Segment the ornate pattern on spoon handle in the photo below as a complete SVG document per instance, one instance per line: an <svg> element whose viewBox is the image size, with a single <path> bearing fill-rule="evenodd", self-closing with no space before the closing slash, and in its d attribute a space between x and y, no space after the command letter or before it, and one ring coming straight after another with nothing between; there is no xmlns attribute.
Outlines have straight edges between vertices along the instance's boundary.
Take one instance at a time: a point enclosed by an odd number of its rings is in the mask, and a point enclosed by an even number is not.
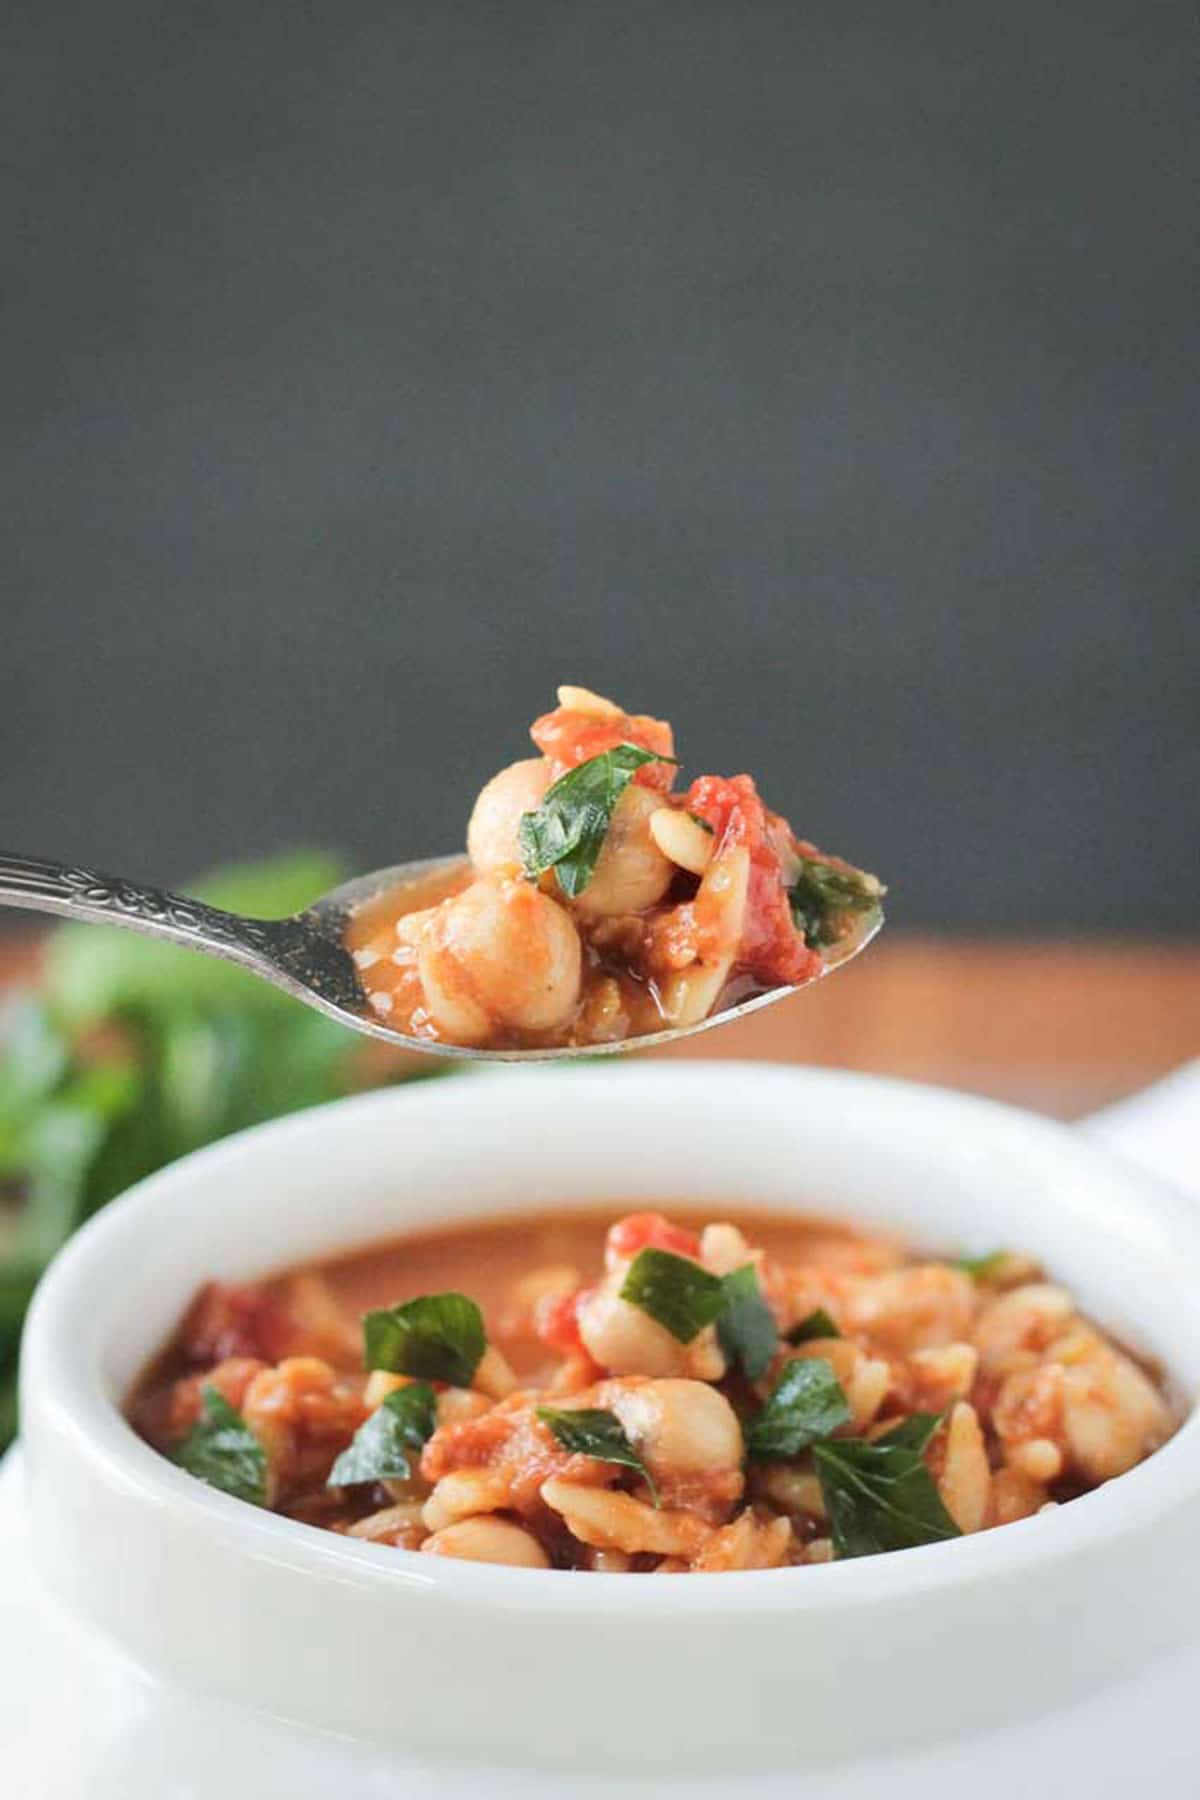
<svg viewBox="0 0 1200 1800"><path fill-rule="evenodd" d="M0 855L0 904L7 903L93 922L118 924L178 942L205 946L240 961L273 956L277 947L275 922L243 918L189 897L73 865L63 865L48 860Z"/></svg>
<svg viewBox="0 0 1200 1800"><path fill-rule="evenodd" d="M0 855L0 905L7 903L78 920L119 925L242 964L273 983L328 1011L361 1013L367 1007L353 962L342 941L337 917L311 914L266 921L234 914L191 897L80 867L39 859Z"/></svg>

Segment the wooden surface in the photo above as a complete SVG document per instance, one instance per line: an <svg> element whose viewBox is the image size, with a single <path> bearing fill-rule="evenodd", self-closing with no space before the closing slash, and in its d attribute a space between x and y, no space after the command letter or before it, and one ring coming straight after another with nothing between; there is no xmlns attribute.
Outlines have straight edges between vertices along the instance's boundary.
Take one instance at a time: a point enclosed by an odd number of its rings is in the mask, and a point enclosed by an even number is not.
<svg viewBox="0 0 1200 1800"><path fill-rule="evenodd" d="M857 962L822 984L728 1028L688 1042L669 1054L731 1056L843 1066L940 1083L1021 1103L1061 1117L1076 1117L1146 1085L1200 1052L1200 946L1158 946L966 943L885 937Z"/></svg>
<svg viewBox="0 0 1200 1800"><path fill-rule="evenodd" d="M827 981L738 1024L703 1035L663 1054L791 1061L855 1068L944 1084L1024 1104L1061 1117L1077 1116L1138 1089L1200 1052L1200 945L1045 944L944 942L887 935L858 961ZM34 939L0 937L0 986L30 977L37 963Z"/></svg>

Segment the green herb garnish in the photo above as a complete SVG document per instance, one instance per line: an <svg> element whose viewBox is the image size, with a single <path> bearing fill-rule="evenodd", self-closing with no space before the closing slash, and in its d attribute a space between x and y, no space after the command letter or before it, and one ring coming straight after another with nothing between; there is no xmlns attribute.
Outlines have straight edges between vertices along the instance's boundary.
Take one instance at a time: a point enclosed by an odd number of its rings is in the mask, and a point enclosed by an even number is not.
<svg viewBox="0 0 1200 1800"><path fill-rule="evenodd" d="M704 831L710 836L714 836L714 828L705 818L693 812L689 812L687 816Z"/></svg>
<svg viewBox="0 0 1200 1800"><path fill-rule="evenodd" d="M476 1303L458 1292L421 1296L388 1309L368 1312L363 1319L365 1367L468 1387L487 1346L482 1314Z"/></svg>
<svg viewBox="0 0 1200 1800"><path fill-rule="evenodd" d="M747 1451L751 1461L771 1461L792 1458L851 1421L851 1412L844 1393L828 1360L814 1357L793 1359L783 1370L765 1404L745 1431Z"/></svg>
<svg viewBox="0 0 1200 1800"><path fill-rule="evenodd" d="M436 1422L436 1395L428 1382L416 1381L387 1395L360 1427L351 1443L335 1462L328 1478L327 1486L348 1486L385 1479L408 1479L413 1471L409 1451L419 1451L433 1432Z"/></svg>
<svg viewBox="0 0 1200 1800"><path fill-rule="evenodd" d="M823 1308L816 1308L785 1334L787 1342L792 1345L798 1345L815 1340L840 1338L842 1334L832 1316Z"/></svg>
<svg viewBox="0 0 1200 1800"><path fill-rule="evenodd" d="M368 1070L353 1034L236 966L115 928L66 924L51 934L36 990L7 998L0 1011L0 1451L14 1431L17 1352L24 1312L41 1269L74 1230L116 1194L183 1154L237 1130L301 1107L331 1100L362 1084ZM303 851L229 869L185 884L186 890L218 906L260 918L290 915L346 877L338 859Z"/></svg>
<svg viewBox="0 0 1200 1800"><path fill-rule="evenodd" d="M1003 1268L1008 1261L1011 1253L1002 1249L998 1249L977 1257L959 1259L955 1266L972 1277L974 1281L986 1282L994 1278Z"/></svg>
<svg viewBox="0 0 1200 1800"><path fill-rule="evenodd" d="M728 1296L723 1280L686 1258L655 1248L641 1250L631 1263L619 1295L643 1311L666 1329L681 1343L690 1343L704 1327L714 1322L725 1308Z"/></svg>
<svg viewBox="0 0 1200 1800"><path fill-rule="evenodd" d="M864 871L838 867L819 858L801 858L799 873L788 890L793 922L810 949L827 947L839 941L844 934L847 921L854 916L868 913L877 908L886 890L876 877Z"/></svg>
<svg viewBox="0 0 1200 1800"><path fill-rule="evenodd" d="M650 1488L657 1506L659 1500L657 1487L644 1462L630 1442L620 1421L614 1413L605 1409L537 1407L537 1416L550 1430L559 1444L570 1452L630 1468L642 1476Z"/></svg>
<svg viewBox="0 0 1200 1800"><path fill-rule="evenodd" d="M267 1490L267 1461L263 1446L241 1417L213 1384L206 1384L202 1391L202 1413L187 1436L173 1451L172 1459L188 1473L220 1491L259 1506L265 1505Z"/></svg>
<svg viewBox="0 0 1200 1800"><path fill-rule="evenodd" d="M907 1548L957 1537L961 1531L946 1508L921 1454L941 1419L932 1415L915 1415L874 1442L858 1439L842 1439L814 1445L813 1457L828 1514L836 1557L847 1558Z"/></svg>
<svg viewBox="0 0 1200 1800"><path fill-rule="evenodd" d="M717 1322L718 1338L729 1363L740 1367L749 1380L756 1381L767 1371L778 1347L778 1332L774 1317L763 1296L754 1264L747 1264L722 1278L726 1302Z"/></svg>
<svg viewBox="0 0 1200 1800"><path fill-rule="evenodd" d="M878 1445L902 1447L922 1455L946 1416L940 1413L913 1413L871 1441Z"/></svg>
<svg viewBox="0 0 1200 1800"><path fill-rule="evenodd" d="M518 839L524 873L532 881L553 867L561 893L573 899L584 891L592 876L616 806L636 771L648 762L673 760L628 743L619 745L576 766L551 785L538 808L521 816Z"/></svg>

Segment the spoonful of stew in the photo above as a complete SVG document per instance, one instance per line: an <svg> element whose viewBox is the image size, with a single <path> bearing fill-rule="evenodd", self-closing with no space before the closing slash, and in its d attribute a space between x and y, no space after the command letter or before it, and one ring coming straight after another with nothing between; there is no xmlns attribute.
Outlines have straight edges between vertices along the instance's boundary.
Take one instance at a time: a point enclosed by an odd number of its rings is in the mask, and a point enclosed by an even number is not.
<svg viewBox="0 0 1200 1800"><path fill-rule="evenodd" d="M879 879L797 837L788 821L765 806L751 777L704 775L681 787L671 727L580 688L563 686L556 707L531 726L537 755L509 764L482 787L467 827L467 854L396 865L341 885L296 915L272 921L242 917L175 893L53 862L0 855L0 903L139 930L235 962L354 1029L418 1050L478 1058L529 1060L617 1051L663 1043L744 1015L819 979L863 950L883 923Z"/></svg>

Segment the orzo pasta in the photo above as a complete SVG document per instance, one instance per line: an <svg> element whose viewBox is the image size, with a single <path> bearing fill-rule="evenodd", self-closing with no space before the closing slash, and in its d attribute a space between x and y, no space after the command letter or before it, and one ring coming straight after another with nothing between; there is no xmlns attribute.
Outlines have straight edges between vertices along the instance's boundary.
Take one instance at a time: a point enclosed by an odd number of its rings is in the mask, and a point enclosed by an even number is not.
<svg viewBox="0 0 1200 1800"><path fill-rule="evenodd" d="M706 1224L681 1207L672 1217L641 1211L612 1223L569 1214L468 1225L409 1239L253 1285L209 1284L131 1398L130 1417L149 1441L210 1485L311 1524L410 1552L544 1569L671 1573L774 1569L927 1544L1022 1519L1127 1472L1168 1438L1176 1423L1158 1377L1079 1313L1071 1294L1014 1253L963 1262L917 1256L891 1240L820 1221L748 1215Z"/></svg>

